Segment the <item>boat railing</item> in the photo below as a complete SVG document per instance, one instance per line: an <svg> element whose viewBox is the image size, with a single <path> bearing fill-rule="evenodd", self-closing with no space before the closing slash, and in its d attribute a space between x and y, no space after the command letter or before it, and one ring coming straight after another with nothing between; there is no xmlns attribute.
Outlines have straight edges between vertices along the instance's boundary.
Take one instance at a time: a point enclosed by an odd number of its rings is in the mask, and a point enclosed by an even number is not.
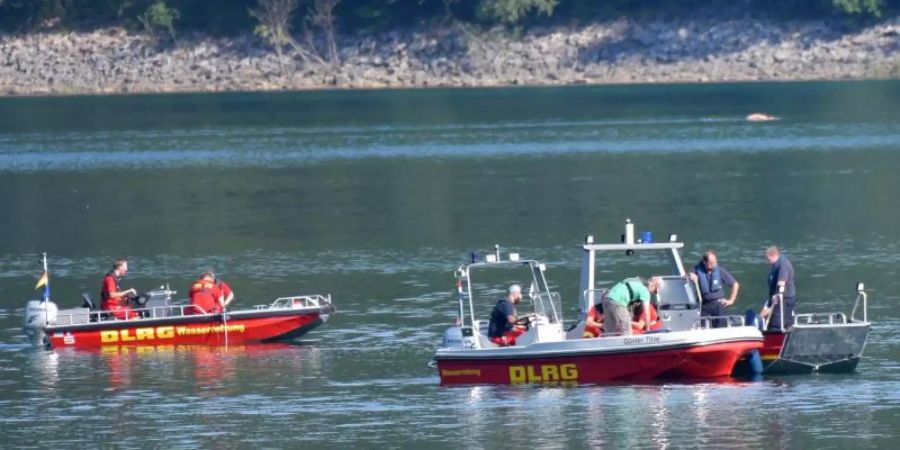
<svg viewBox="0 0 900 450"><path fill-rule="evenodd" d="M861 282L856 285L857 296L849 318L843 313L838 312L822 313L808 313L795 315L796 323L802 325L844 325L850 323L867 323L867 295L864 284ZM856 317L856 313L859 308L861 302L862 306L862 321Z"/></svg>
<svg viewBox="0 0 900 450"><path fill-rule="evenodd" d="M849 323L867 323L867 294L865 291L864 283L857 283L857 296L849 320L845 314L840 312L794 314L795 324L802 325L845 325ZM780 323L779 331L784 332L784 310L783 293L779 292L775 297L779 305L780 313ZM860 303L862 303L862 313L863 317L861 321L855 316ZM763 329L768 329L769 322L771 319L771 313L768 318L763 322Z"/></svg>
<svg viewBox="0 0 900 450"><path fill-rule="evenodd" d="M177 317L189 315L204 315L208 313L199 306L187 304L189 305L173 305L131 309L124 312L125 318L116 317L113 311L104 310L98 311L91 311L86 308L77 308L73 310L64 310L59 312L54 325L59 326L78 325L93 322L102 322L131 321L145 319L153 319L167 317Z"/></svg>
<svg viewBox="0 0 900 450"><path fill-rule="evenodd" d="M702 316L696 319L696 327L702 329L719 328L741 327L746 326L745 317L740 315L723 315L721 316ZM722 324L723 322L725 326L713 326Z"/></svg>
<svg viewBox="0 0 900 450"><path fill-rule="evenodd" d="M867 324L867 293L865 292L865 288L864 283L858 282L856 287L858 294L853 308L851 312L850 319L851 322L859 322L855 315L861 300L862 304L862 322Z"/></svg>
<svg viewBox="0 0 900 450"><path fill-rule="evenodd" d="M53 324L57 326L77 325L95 322L101 322L132 321L146 319L153 319L188 316L210 315L203 308L190 304L176 305L157 306L142 308L134 308L124 312L124 318L117 317L113 311L103 310L92 311L87 308L77 308L59 311ZM331 295L324 295L299 295L279 298L270 304L254 306L256 310L280 309L295 309L313 307L319 307L331 304Z"/></svg>
<svg viewBox="0 0 900 450"><path fill-rule="evenodd" d="M288 309L311 308L320 307L326 305L331 304L331 298L330 294L326 296L315 294L313 295L298 295L278 298L270 304L259 305L255 305L255 309L259 310L274 309Z"/></svg>
<svg viewBox="0 0 900 450"><path fill-rule="evenodd" d="M824 325L847 324L847 318L844 313L836 312L832 312L830 313L813 313L795 314L795 323L798 325Z"/></svg>
<svg viewBox="0 0 900 450"><path fill-rule="evenodd" d="M776 301L777 301L779 309L779 326L778 331L783 332L785 331L784 322L784 307L783 294L784 286L780 286L780 291L771 298ZM772 313L770 310L767 317L763 319L762 326L762 330L769 330L769 325L772 319ZM764 304L764 309L769 303L768 299Z"/></svg>

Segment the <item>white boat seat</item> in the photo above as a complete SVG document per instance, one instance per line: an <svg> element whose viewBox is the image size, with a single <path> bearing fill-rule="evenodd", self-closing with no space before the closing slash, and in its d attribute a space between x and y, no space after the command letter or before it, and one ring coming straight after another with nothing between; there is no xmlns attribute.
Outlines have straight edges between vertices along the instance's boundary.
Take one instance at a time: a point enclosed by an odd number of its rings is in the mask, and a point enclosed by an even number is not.
<svg viewBox="0 0 900 450"><path fill-rule="evenodd" d="M479 333L479 343L482 349L483 348L492 348L499 347L499 345L493 342L491 342L489 338L484 334Z"/></svg>
<svg viewBox="0 0 900 450"><path fill-rule="evenodd" d="M488 348L499 347L496 343L491 342L487 335L489 327L489 320L477 320L475 323L475 328L478 330L477 334L479 342L481 348Z"/></svg>

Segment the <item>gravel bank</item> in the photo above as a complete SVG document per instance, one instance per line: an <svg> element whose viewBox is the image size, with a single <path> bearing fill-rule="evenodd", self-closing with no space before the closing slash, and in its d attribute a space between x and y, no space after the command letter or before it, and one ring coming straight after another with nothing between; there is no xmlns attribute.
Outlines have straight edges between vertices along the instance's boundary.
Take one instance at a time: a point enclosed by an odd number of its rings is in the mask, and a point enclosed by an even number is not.
<svg viewBox="0 0 900 450"><path fill-rule="evenodd" d="M293 57L285 58L283 71L274 52L252 36L227 39L182 36L176 45L161 45L148 37L115 29L84 33L0 36L0 95L269 90L333 88L385 88L442 86L480 86L729 81L900 78L900 17L867 28L849 31L838 24L819 21L779 22L747 18L728 20L691 20L639 22L624 19L575 28L537 28L517 37L500 30L476 32L461 26L363 36L339 36L340 67L306 64Z"/></svg>

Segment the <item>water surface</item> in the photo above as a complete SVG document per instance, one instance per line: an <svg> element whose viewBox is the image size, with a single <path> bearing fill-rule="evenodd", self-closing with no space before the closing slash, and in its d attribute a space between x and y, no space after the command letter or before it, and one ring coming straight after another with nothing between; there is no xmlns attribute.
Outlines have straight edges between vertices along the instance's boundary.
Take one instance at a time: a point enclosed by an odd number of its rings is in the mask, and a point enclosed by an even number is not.
<svg viewBox="0 0 900 450"><path fill-rule="evenodd" d="M834 448L887 447L896 439L900 413L897 314L900 218L895 194L900 191L900 82L632 86L0 99L0 235L0 446L7 447L80 448L110 443L127 448L275 447L572 448ZM452 270L472 251L501 247L547 262L552 283L563 295L567 316L574 316L580 257L577 244L589 233L599 241L617 241L626 216L661 238L674 231L686 242L685 259L691 264L709 247L744 286L735 311L758 307L765 293L764 247L776 243L795 262L799 312L850 311L855 281L864 280L871 291L870 318L875 321L864 358L854 375L767 378L760 382L672 383L565 388L497 387L442 388L427 363L456 310ZM339 310L333 320L295 345L237 347L44 352L29 349L20 327L24 301L33 298L41 251L50 253L54 301L74 307L83 291L95 293L113 258L127 256L133 269L123 284L143 290L167 282L183 292L202 268L212 265L236 289L239 304L252 305L292 293L331 293ZM598 279L605 283L658 269L643 259L623 258L600 269ZM761 110L783 118L771 123L747 123L744 115Z"/></svg>

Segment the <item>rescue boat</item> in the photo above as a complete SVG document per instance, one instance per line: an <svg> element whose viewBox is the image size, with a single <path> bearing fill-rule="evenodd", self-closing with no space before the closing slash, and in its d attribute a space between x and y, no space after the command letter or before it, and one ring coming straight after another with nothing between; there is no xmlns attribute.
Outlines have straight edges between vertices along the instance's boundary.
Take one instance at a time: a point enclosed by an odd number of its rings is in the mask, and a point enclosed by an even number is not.
<svg viewBox="0 0 900 450"><path fill-rule="evenodd" d="M739 377L759 373L777 375L809 374L814 372L827 373L849 373L855 370L862 356L871 326L867 314L868 297L863 283L858 283L856 288L857 296L849 317L841 312L795 314L794 325L789 328L780 327L770 330L766 322L758 323L764 331L764 344L758 355L750 355L742 360L736 365L734 374ZM782 308L781 317L785 314ZM859 310L862 316L856 315Z"/></svg>
<svg viewBox="0 0 900 450"><path fill-rule="evenodd" d="M87 349L108 346L157 346L188 345L226 346L290 340L295 339L326 322L334 310L330 295L298 295L279 298L270 303L243 309L229 310L223 313L210 314L195 305L173 304L172 297L176 292L163 286L138 297L132 305L136 318L126 320L117 318L106 311L97 310L85 293L82 308L59 309L51 300L32 300L27 303L24 330L32 342L49 348L72 348Z"/></svg>
<svg viewBox="0 0 900 450"><path fill-rule="evenodd" d="M763 346L763 336L757 327L745 325L743 316L701 317L699 295L696 287L686 275L679 251L684 245L679 242L654 243L634 242L632 233L624 243L594 244L590 235L582 246L581 295L578 320L570 327L564 327L560 294L551 290L546 278L546 265L535 260L523 260L514 252L503 259L498 247L483 259L474 253L470 262L460 266L454 273L457 280L459 306L457 324L445 332L442 346L435 351L434 360L442 384L538 384L567 385L621 382L644 382L662 379L712 379L730 377L737 361L746 354ZM595 286L595 267L598 252L663 252L669 256L673 274L661 277L661 287L652 300L664 324L662 329L635 335L604 335L598 338L582 339L585 315L602 293ZM530 287L519 306L519 312L528 311L521 323L527 325L527 331L516 339L515 345L500 347L487 337L489 310L502 294L503 283L530 281ZM727 326L712 328L715 319L723 319ZM504 276L485 276L487 272L506 272ZM645 303L643 310L650 311Z"/></svg>

